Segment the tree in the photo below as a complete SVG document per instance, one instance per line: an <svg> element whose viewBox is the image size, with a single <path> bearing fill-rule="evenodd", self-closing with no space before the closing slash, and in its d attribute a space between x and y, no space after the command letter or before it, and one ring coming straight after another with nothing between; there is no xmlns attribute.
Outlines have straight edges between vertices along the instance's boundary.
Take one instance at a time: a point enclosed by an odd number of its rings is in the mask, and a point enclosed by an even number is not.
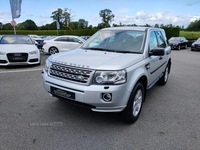
<svg viewBox="0 0 200 150"><path fill-rule="evenodd" d="M51 13L53 14L49 17L53 19L53 21L58 21L58 24L59 22L61 29L62 27L62 23L64 19L63 12L64 11L60 8L59 8L55 11Z"/></svg>
<svg viewBox="0 0 200 150"><path fill-rule="evenodd" d="M88 21L86 21L83 19L79 19L78 24L78 29L83 29L87 28L88 24Z"/></svg>
<svg viewBox="0 0 200 150"><path fill-rule="evenodd" d="M154 27L159 28L159 24L155 24Z"/></svg>
<svg viewBox="0 0 200 150"><path fill-rule="evenodd" d="M71 18L72 11L69 9L65 8L63 12L64 21L63 22L65 28L67 29L71 29L70 22L71 24L72 16Z"/></svg>
<svg viewBox="0 0 200 150"><path fill-rule="evenodd" d="M38 28L34 21L33 21L29 19L24 22L20 23L17 25L17 29L22 30L37 30Z"/></svg>
<svg viewBox="0 0 200 150"><path fill-rule="evenodd" d="M9 23L7 23L3 25L3 29L6 30L13 30L13 26Z"/></svg>
<svg viewBox="0 0 200 150"><path fill-rule="evenodd" d="M188 27L187 26L186 30L191 31L200 31L200 20L196 20L196 21L190 23Z"/></svg>
<svg viewBox="0 0 200 150"><path fill-rule="evenodd" d="M114 20L112 19L116 16L115 15L111 13L113 12L109 9L103 9L105 10L100 10L99 14L100 16L101 18L102 16L102 22L105 26L103 27L110 27L110 23Z"/></svg>
<svg viewBox="0 0 200 150"><path fill-rule="evenodd" d="M3 23L0 22L0 30L3 29Z"/></svg>
<svg viewBox="0 0 200 150"><path fill-rule="evenodd" d="M60 29L65 28L65 29L69 29L70 28L70 24L72 19L71 14L71 10L66 8L62 9L60 8L59 7L56 11L52 12L51 19L52 17L53 21L58 21L58 22L60 25Z"/></svg>
<svg viewBox="0 0 200 150"><path fill-rule="evenodd" d="M100 23L97 25L97 29L101 29L105 27L105 23Z"/></svg>

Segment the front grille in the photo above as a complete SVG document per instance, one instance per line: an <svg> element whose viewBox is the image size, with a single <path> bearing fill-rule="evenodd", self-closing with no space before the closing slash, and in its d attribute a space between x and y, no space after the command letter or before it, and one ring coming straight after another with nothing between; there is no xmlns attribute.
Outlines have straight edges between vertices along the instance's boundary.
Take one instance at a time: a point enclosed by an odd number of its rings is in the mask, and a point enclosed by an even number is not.
<svg viewBox="0 0 200 150"><path fill-rule="evenodd" d="M200 44L196 44L195 47L196 50L200 50Z"/></svg>
<svg viewBox="0 0 200 150"><path fill-rule="evenodd" d="M77 82L85 84L89 84L90 78L92 75L92 70L88 70L80 68L75 68L68 66L64 66L56 64L52 64L50 68L50 72L49 70L50 75L64 79Z"/></svg>
<svg viewBox="0 0 200 150"><path fill-rule="evenodd" d="M10 63L11 62L26 62L28 58L28 53L9 53L8 52L7 57Z"/></svg>

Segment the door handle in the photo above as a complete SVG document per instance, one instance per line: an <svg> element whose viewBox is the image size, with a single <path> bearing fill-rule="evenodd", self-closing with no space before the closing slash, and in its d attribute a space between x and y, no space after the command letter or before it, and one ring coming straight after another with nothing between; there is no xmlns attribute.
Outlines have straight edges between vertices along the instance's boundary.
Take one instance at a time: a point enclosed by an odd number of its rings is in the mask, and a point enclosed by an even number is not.
<svg viewBox="0 0 200 150"><path fill-rule="evenodd" d="M163 58L164 57L160 56L159 60L162 60Z"/></svg>

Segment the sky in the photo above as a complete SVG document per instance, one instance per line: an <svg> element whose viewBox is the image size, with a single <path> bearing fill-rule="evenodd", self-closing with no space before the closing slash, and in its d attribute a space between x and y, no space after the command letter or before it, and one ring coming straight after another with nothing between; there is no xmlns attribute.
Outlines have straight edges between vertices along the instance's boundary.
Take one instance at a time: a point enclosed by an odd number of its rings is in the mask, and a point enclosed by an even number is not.
<svg viewBox="0 0 200 150"><path fill-rule="evenodd" d="M97 26L97 25L102 22L99 16L99 10L110 9L115 16L112 23L119 24L121 23L126 25L130 24L143 25L148 24L152 26L156 24L162 24L166 25L169 24L187 27L190 23L196 20L200 20L200 0L22 0L21 9L21 16L15 19L16 22L19 23L23 22L29 19L33 20L37 26L41 26L54 21L50 17L53 11L59 8L64 9L66 8L71 11L72 21L77 21L80 19L84 19L89 22L89 25ZM12 22L12 19L10 5L10 0L0 0L0 20L3 24Z"/></svg>

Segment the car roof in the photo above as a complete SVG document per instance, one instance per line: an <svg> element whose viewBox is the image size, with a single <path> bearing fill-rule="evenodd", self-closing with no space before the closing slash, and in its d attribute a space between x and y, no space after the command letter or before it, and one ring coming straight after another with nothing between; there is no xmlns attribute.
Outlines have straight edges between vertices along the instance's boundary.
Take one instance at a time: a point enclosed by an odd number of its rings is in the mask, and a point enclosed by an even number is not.
<svg viewBox="0 0 200 150"><path fill-rule="evenodd" d="M161 28L147 27L133 26L135 27L131 26L125 26L121 27L114 27L104 28L100 30L132 30L145 31L149 29L155 29L164 30Z"/></svg>
<svg viewBox="0 0 200 150"><path fill-rule="evenodd" d="M3 36L1 37L6 36L26 36L30 37L28 35L22 34L5 34L0 36Z"/></svg>
<svg viewBox="0 0 200 150"><path fill-rule="evenodd" d="M61 35L59 36L56 37L78 37L80 36L72 35Z"/></svg>

